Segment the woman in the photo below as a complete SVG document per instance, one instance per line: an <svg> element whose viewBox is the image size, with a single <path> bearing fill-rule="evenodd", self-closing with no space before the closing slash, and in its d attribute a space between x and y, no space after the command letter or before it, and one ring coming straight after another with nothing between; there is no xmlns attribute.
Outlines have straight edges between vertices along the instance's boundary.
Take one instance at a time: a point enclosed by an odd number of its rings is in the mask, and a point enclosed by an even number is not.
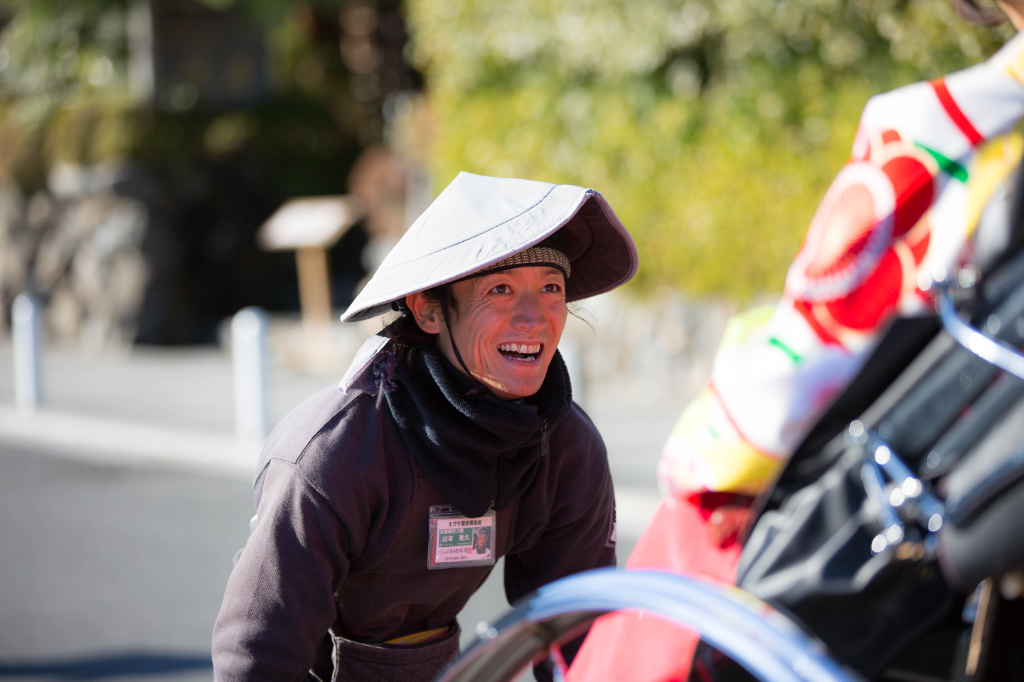
<svg viewBox="0 0 1024 682"><path fill-rule="evenodd" d="M505 592L512 601L549 582L576 572L614 564L614 498L604 445L592 423L571 400L570 380L557 348L567 315L566 303L607 291L628 281L637 269L636 247L603 198L594 191L571 186L460 174L406 233L343 316L346 322L398 311L398 319L364 345L340 385L316 393L285 418L267 439L255 482L256 515L251 536L232 573L214 631L213 658L216 680L301 680L308 674L323 680L431 680L459 652L457 614L489 574L496 558L505 556ZM483 556L472 551L474 534L490 544Z"/></svg>
<svg viewBox="0 0 1024 682"><path fill-rule="evenodd" d="M1024 38L1018 34L987 62L929 83L917 83L871 99L863 112L849 162L834 180L812 221L804 243L788 273L783 299L775 308L750 310L731 321L705 391L686 409L664 447L658 474L668 493L626 564L628 568L663 568L733 583L741 547L738 541L753 497L768 486L832 399L849 382L895 315L929 314L933 308L923 289L968 265L967 279L989 271L1006 250L1009 234L1005 231L1013 184L1007 181L1024 152L1024 141L1011 131L1024 114ZM624 614L606 618L596 624L570 671L570 680L648 681L686 679L696 638L652 620ZM1002 0L998 5L1019 31L1024 25L1024 0ZM956 0L962 16L988 23L994 16L968 0Z"/></svg>

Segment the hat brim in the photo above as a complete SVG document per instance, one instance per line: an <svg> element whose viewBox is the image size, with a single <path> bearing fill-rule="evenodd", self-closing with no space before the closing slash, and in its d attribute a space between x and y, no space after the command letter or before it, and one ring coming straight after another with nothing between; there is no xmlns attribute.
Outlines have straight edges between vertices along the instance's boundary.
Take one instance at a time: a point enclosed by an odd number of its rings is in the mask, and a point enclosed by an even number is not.
<svg viewBox="0 0 1024 682"><path fill-rule="evenodd" d="M566 242L566 250L573 273L566 284L567 301L582 300L611 290L629 281L636 273L638 266L638 256L634 242L602 196L595 192L585 201L577 212L562 226L556 230L563 232Z"/></svg>
<svg viewBox="0 0 1024 682"><path fill-rule="evenodd" d="M567 185L552 186L538 202L517 216L467 239L413 258L404 258L398 246L388 257L341 318L345 322L353 322L378 316L391 310L391 304L411 294L463 278L540 242L562 229L573 274L566 285L567 302L576 301L607 292L629 281L638 269L638 257L635 244L604 198L595 191ZM416 238L424 239L422 231Z"/></svg>

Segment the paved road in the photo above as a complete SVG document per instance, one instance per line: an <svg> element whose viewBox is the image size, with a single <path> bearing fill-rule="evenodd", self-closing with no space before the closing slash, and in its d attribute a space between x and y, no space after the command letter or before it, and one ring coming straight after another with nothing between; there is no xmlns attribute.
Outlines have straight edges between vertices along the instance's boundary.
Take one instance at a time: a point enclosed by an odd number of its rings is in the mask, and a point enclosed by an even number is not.
<svg viewBox="0 0 1024 682"><path fill-rule="evenodd" d="M116 679L210 680L211 672L209 652L210 634L231 565L232 553L245 542L252 505L250 489L244 481L155 469L100 465L3 446L0 457L0 678L21 680Z"/></svg>

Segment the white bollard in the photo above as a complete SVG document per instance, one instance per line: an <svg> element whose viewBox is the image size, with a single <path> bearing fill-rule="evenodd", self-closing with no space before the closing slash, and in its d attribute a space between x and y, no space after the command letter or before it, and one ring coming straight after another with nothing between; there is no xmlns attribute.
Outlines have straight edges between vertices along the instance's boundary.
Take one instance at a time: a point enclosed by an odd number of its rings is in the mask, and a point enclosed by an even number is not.
<svg viewBox="0 0 1024 682"><path fill-rule="evenodd" d="M255 307L248 307L236 313L231 322L231 333L236 431L239 438L262 438L267 435L269 420L269 407L267 391L267 339L268 319L265 312Z"/></svg>
<svg viewBox="0 0 1024 682"><path fill-rule="evenodd" d="M583 365L583 350L581 346L576 340L564 335L560 340L558 347L568 371L572 388L573 401L585 409L586 384Z"/></svg>
<svg viewBox="0 0 1024 682"><path fill-rule="evenodd" d="M12 308L12 323L15 402L18 407L25 410L34 410L42 404L41 367L41 327L42 307L38 300L28 294L20 294L14 300Z"/></svg>

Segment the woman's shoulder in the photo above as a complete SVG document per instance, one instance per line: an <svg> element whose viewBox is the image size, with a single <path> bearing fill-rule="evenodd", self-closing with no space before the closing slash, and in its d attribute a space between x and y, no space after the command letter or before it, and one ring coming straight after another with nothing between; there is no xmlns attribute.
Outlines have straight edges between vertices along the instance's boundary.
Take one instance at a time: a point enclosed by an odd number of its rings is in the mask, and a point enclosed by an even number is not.
<svg viewBox="0 0 1024 682"><path fill-rule="evenodd" d="M303 459L305 467L313 463L318 453L331 452L342 454L355 451L351 446L380 434L379 421L383 416L377 400L380 384L387 377L381 377L378 368L383 358L387 340L377 336L369 338L356 355L351 366L341 381L326 387L307 398L284 417L275 427L267 439L257 470L258 476L271 460L279 460L298 465Z"/></svg>
<svg viewBox="0 0 1024 682"><path fill-rule="evenodd" d="M308 460L311 449L331 449L342 446L345 441L358 441L375 420L376 406L372 396L363 392L342 391L337 384L332 384L307 398L290 412L276 425L265 443L257 470L261 472L271 460L279 460L298 465L301 460Z"/></svg>
<svg viewBox="0 0 1024 682"><path fill-rule="evenodd" d="M303 486L314 490L339 512L354 505L372 509L384 504L391 491L411 487L416 474L396 432L386 405L371 393L342 391L335 385L316 393L297 407L276 426L265 445L257 471L256 486L258 493L263 475L273 462L283 463L290 472L286 475L299 477Z"/></svg>

